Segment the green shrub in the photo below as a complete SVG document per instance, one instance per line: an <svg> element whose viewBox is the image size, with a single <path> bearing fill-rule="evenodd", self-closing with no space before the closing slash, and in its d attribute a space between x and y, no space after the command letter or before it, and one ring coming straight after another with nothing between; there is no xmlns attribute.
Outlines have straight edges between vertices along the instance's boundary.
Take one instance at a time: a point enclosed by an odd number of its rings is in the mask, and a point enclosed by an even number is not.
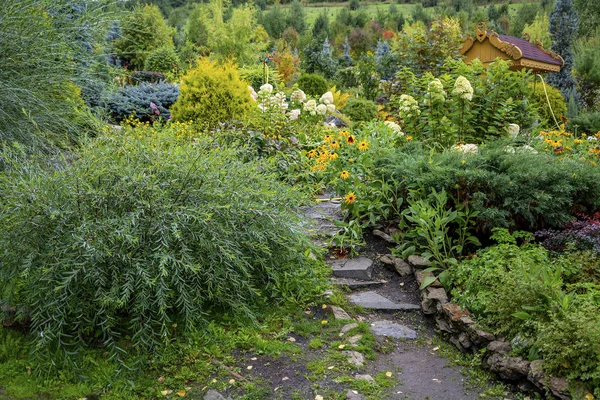
<svg viewBox="0 0 600 400"><path fill-rule="evenodd" d="M568 125L568 129L573 132L580 133L585 133L593 135L600 132L600 112L590 112L581 114L569 120Z"/></svg>
<svg viewBox="0 0 600 400"><path fill-rule="evenodd" d="M173 46L166 46L154 50L149 54L145 61L144 68L146 71L165 72L170 72L174 70L178 69L180 62L179 58Z"/></svg>
<svg viewBox="0 0 600 400"><path fill-rule="evenodd" d="M478 229L488 231L495 227L508 227L512 229L537 230L546 227L560 227L567 222L574 220L577 213L592 213L600 208L600 170L590 164L568 158L558 159L551 154L537 152L529 147L519 147L505 141L494 141L480 147L476 153L466 153L456 149L433 153L417 144L400 148L391 156L378 161L386 180L392 184L397 192L406 195L409 189L422 187L426 189L444 190L463 203L468 201L470 209L477 212Z"/></svg>
<svg viewBox="0 0 600 400"><path fill-rule="evenodd" d="M553 111L556 121L560 121L560 117L567 115L567 105L559 89L553 87L547 84L545 86L546 92L544 89L544 85L538 80L534 83L530 84L530 92L528 93L528 97L536 108L539 116L543 125L548 127L555 126L555 120L552 115ZM548 99L550 103L550 108L548 104ZM547 92L548 97L545 96Z"/></svg>
<svg viewBox="0 0 600 400"><path fill-rule="evenodd" d="M327 92L328 90L328 85L326 80L321 76L317 74L304 74L299 77L297 83L298 87L305 92L308 96L318 97Z"/></svg>
<svg viewBox="0 0 600 400"><path fill-rule="evenodd" d="M72 162L64 156L59 170L47 170L28 165L23 173L1 174L0 225L4 228L0 240L0 310L9 305L15 306L29 317L38 355L47 356L57 363L76 354L78 346L86 343L104 347L116 358L129 347L142 354L168 342L176 332L202 328L209 319L225 316L247 321L255 318L259 310L285 301L303 303L319 292L321 268L309 256L310 241L303 235L293 207L301 201L299 194L270 175L267 166L258 162L244 163L238 160L235 150L214 146L205 135L194 141L174 139L180 134L173 123L169 129L143 126L103 136L83 147Z"/></svg>
<svg viewBox="0 0 600 400"><path fill-rule="evenodd" d="M378 108L376 104L372 101L360 98L351 98L344 109L344 113L354 122L367 122L372 120L376 117L378 112Z"/></svg>
<svg viewBox="0 0 600 400"><path fill-rule="evenodd" d="M226 122L232 119L242 119L250 110L253 104L248 88L248 84L240 79L236 66L229 63L221 65L207 59L198 61L198 66L191 70L183 76L180 88L180 96L178 100L173 106L171 111L175 121L191 121L202 127L214 127L220 122Z"/></svg>
<svg viewBox="0 0 600 400"><path fill-rule="evenodd" d="M122 22L122 36L115 41L115 49L117 53L131 69L142 69L148 56L153 51L160 48L173 46L172 36L174 32L166 23L159 9L156 5L147 5L138 5L132 12L127 14Z"/></svg>

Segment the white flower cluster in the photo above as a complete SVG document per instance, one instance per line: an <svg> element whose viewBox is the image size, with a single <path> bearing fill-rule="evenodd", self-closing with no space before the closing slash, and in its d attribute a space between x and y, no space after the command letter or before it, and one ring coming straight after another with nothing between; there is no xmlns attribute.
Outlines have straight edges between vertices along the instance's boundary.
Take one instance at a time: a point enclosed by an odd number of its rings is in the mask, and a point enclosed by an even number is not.
<svg viewBox="0 0 600 400"><path fill-rule="evenodd" d="M392 121L386 121L383 123L395 133L400 136L404 136L404 132L402 132L401 127L396 123Z"/></svg>
<svg viewBox="0 0 600 400"><path fill-rule="evenodd" d="M311 99L311 100L306 101L303 106L303 110L309 114L313 116L317 114L317 103L315 100Z"/></svg>
<svg viewBox="0 0 600 400"><path fill-rule="evenodd" d="M517 152L517 151L522 152L530 153L532 154L536 154L539 152L529 145L525 145L519 148L515 148L510 146L506 146L504 149L505 152L513 154Z"/></svg>
<svg viewBox="0 0 600 400"><path fill-rule="evenodd" d="M299 103L303 103L305 102L307 98L305 93L301 90L296 90L291 94L290 101L292 102Z"/></svg>
<svg viewBox="0 0 600 400"><path fill-rule="evenodd" d="M333 94L329 91L324 94L321 97L319 101L321 103L327 105L332 105L334 101Z"/></svg>
<svg viewBox="0 0 600 400"><path fill-rule="evenodd" d="M273 86L269 84L265 84L260 87L259 93L258 91L257 95L251 87L249 87L249 91L251 88L251 94L254 98L253 92L256 94L256 100L260 102L258 106L260 110L264 112L268 110L277 111L283 113L288 109L288 105L285 94L281 92L273 94Z"/></svg>
<svg viewBox="0 0 600 400"><path fill-rule="evenodd" d="M252 86L248 86L248 89L253 100L256 101L257 101L258 97L258 94L257 94Z"/></svg>
<svg viewBox="0 0 600 400"><path fill-rule="evenodd" d="M459 76L456 81L453 89L452 94L457 96L462 99L466 100L471 101L473 96L473 89L469 81L463 76Z"/></svg>
<svg viewBox="0 0 600 400"><path fill-rule="evenodd" d="M415 117L420 115L420 110L416 99L409 95L404 94L400 96L399 103L399 111L401 118L405 119Z"/></svg>
<svg viewBox="0 0 600 400"><path fill-rule="evenodd" d="M428 85L428 89L429 95L432 101L435 102L444 102L445 100L446 93L441 82L438 78L434 78Z"/></svg>
<svg viewBox="0 0 600 400"><path fill-rule="evenodd" d="M517 124L509 124L506 129L510 137L514 138L519 135L520 130L520 126Z"/></svg>
<svg viewBox="0 0 600 400"><path fill-rule="evenodd" d="M461 152L466 153L476 154L478 151L478 146L475 144L459 144L454 147L454 149Z"/></svg>
<svg viewBox="0 0 600 400"><path fill-rule="evenodd" d="M289 119L293 121L298 119L299 118L301 114L301 110L299 109L295 109L293 110L290 111Z"/></svg>

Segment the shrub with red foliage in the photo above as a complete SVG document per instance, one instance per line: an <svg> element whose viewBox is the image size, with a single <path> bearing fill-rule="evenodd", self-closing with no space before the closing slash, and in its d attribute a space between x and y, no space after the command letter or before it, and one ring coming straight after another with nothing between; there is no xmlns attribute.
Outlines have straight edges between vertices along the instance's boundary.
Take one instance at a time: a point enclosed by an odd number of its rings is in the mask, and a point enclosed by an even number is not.
<svg viewBox="0 0 600 400"><path fill-rule="evenodd" d="M567 246L572 245L579 250L591 250L600 254L600 213L597 212L591 216L583 215L578 215L579 219L564 226L562 230L555 230L551 229L539 231L534 234L537 238L542 240L542 245L552 251L563 251Z"/></svg>

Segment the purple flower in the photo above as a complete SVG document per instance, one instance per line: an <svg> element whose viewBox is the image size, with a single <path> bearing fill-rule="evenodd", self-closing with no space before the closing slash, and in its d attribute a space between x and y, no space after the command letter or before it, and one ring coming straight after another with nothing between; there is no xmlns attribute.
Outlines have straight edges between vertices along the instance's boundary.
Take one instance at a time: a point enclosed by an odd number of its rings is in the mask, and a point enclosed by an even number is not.
<svg viewBox="0 0 600 400"><path fill-rule="evenodd" d="M150 104L150 108L154 110L157 110L158 108L156 104L152 102Z"/></svg>

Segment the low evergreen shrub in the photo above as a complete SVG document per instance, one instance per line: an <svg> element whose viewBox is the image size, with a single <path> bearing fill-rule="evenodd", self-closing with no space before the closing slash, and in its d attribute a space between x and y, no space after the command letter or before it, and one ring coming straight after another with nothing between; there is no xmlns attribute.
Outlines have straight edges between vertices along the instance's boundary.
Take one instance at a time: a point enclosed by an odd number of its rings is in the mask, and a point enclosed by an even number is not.
<svg viewBox="0 0 600 400"><path fill-rule="evenodd" d="M233 119L243 119L254 105L248 89L248 83L242 80L235 65L230 63L220 65L207 59L203 59L198 61L198 66L191 70L182 78L181 91L181 96L172 108L173 118L177 121L185 122L190 121L203 128L209 128L217 126L219 122L227 122Z"/></svg>
<svg viewBox="0 0 600 400"><path fill-rule="evenodd" d="M353 122L367 122L372 120L376 118L378 111L377 104L372 101L364 99L358 98L353 98L348 100L347 104L343 111Z"/></svg>
<svg viewBox="0 0 600 400"><path fill-rule="evenodd" d="M527 96L536 108L541 120L542 124L549 127L555 126L555 122L554 117L556 121L560 121L560 117L567 115L567 105L559 89L553 87L547 84L545 86L545 91L541 81L540 83L537 79L535 83L530 84L530 91ZM550 103L550 107L548 104L548 98ZM552 112L555 114L553 118ZM548 97L545 96L547 92Z"/></svg>
<svg viewBox="0 0 600 400"><path fill-rule="evenodd" d="M108 96L106 103L106 108L115 121L120 122L131 116L141 121L152 121L159 118L170 119L170 113L169 109L175 102L179 96L179 90L178 86L170 83L161 82L156 84L144 83L133 86L127 86L120 88L114 93ZM153 103L156 107L152 108Z"/></svg>
<svg viewBox="0 0 600 400"><path fill-rule="evenodd" d="M583 113L569 120L567 126L570 131L578 133L586 133L592 135L600 132L600 112L591 112L587 113Z"/></svg>
<svg viewBox="0 0 600 400"><path fill-rule="evenodd" d="M157 83L162 82L166 80L166 76L161 72L149 71L134 71L131 76L132 83L137 84L144 82L151 83Z"/></svg>
<svg viewBox="0 0 600 400"><path fill-rule="evenodd" d="M213 318L236 318L242 321L254 320L261 309L284 303L303 304L323 292L324 275L319 263L309 258L311 245L301 229L301 221L293 211L302 199L298 193L266 172L270 168L261 162L244 163L238 160L235 150L213 145L208 136L201 136L195 141L175 139L181 132L143 125L135 129L126 128L120 133L108 133L83 147L72 162L62 158L62 169L50 170L27 165L22 172L0 175L0 225L4 228L0 240L0 310L7 310L6 306L17 306L22 318L30 318L36 355L47 356L57 364L76 356L79 346L86 344L103 347L117 358L127 351L143 354L169 342L177 333L202 328ZM187 130L187 125L169 124Z"/></svg>
<svg viewBox="0 0 600 400"><path fill-rule="evenodd" d="M160 48L153 50L147 57L145 61L144 67L145 71L168 72L175 70L179 67L180 61L178 56L173 46L165 46Z"/></svg>
<svg viewBox="0 0 600 400"><path fill-rule="evenodd" d="M308 96L319 97L328 91L328 85L326 79L321 76L317 74L304 74L299 77L297 83L298 87L308 95Z"/></svg>
<svg viewBox="0 0 600 400"><path fill-rule="evenodd" d="M386 179L404 198L410 189L422 187L439 191L444 190L463 203L468 202L470 208L478 213L478 230L489 231L496 227L508 227L512 229L535 230L551 227L558 228L575 219L576 215L581 213L590 215L600 208L600 170L591 164L567 158L557 159L552 154L540 153L529 147L516 147L503 141L495 141L480 147L476 153L466 153L457 149L435 152L423 148L418 144L404 146L390 157L377 161Z"/></svg>

